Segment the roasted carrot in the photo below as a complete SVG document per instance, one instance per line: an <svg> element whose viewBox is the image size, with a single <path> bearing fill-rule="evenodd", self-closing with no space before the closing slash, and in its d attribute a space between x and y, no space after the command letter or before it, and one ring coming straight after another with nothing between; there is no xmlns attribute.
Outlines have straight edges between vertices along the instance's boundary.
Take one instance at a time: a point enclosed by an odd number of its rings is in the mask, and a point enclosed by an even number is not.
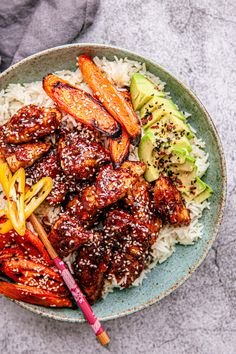
<svg viewBox="0 0 236 354"><path fill-rule="evenodd" d="M112 160L115 167L115 168L120 167L120 166L126 158L129 152L130 142L130 138L124 126L122 126L122 132L120 137L114 139L110 138L109 141L109 148ZM120 92L130 106L132 107L131 99L130 94L128 91L120 91Z"/></svg>
<svg viewBox="0 0 236 354"><path fill-rule="evenodd" d="M115 166L115 167L119 167L126 158L129 152L130 143L130 139L129 136L124 127L122 127L122 132L121 136L115 139L109 139L109 148L111 155L112 160Z"/></svg>
<svg viewBox="0 0 236 354"><path fill-rule="evenodd" d="M68 82L52 74L49 74L43 78L43 87L45 91L52 100L56 103L58 107L62 109L66 112L74 117L78 121L91 127L96 129L101 132L110 137L117 137L120 133L120 126L116 121L105 109L101 104L101 103L88 93L72 85Z"/></svg>
<svg viewBox="0 0 236 354"><path fill-rule="evenodd" d="M90 87L93 91L95 95L101 102L110 114L120 123L126 128L127 132L131 138L133 143L137 145L140 139L141 130L138 118L135 113L132 107L125 98L107 78L103 74L101 71L87 55L81 55L78 59L78 64L82 72L85 81Z"/></svg>

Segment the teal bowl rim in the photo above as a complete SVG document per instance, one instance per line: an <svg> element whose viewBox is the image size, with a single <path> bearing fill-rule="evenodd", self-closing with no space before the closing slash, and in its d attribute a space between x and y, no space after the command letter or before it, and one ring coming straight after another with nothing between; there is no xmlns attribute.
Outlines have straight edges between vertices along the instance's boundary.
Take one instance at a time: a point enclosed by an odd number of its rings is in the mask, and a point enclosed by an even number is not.
<svg viewBox="0 0 236 354"><path fill-rule="evenodd" d="M188 273L167 290L150 300L120 313L99 318L100 320L105 321L122 317L144 309L152 305L170 294L186 281L201 264L206 257L215 240L221 224L223 217L226 200L227 184L227 174L226 163L222 144L215 126L208 112L200 100L193 91L188 88L185 84L176 78L174 74L162 66L147 58L137 53L124 48L115 46L95 43L77 43L59 46L44 50L30 56L16 63L0 74L0 79L16 68L24 63L36 58L43 56L48 53L66 48L76 47L81 48L90 46L101 49L111 49L123 51L127 53L127 55L134 55L140 59L137 60L144 60L157 67L168 75L174 78L179 85L187 92L204 113L216 140L219 151L220 157L221 168L223 172L222 179L222 190L220 206L217 222L211 235L211 237L206 246L204 251L198 260L190 269ZM43 317L49 318L65 322L80 323L85 322L85 318L80 318L74 319L63 315L63 318L55 313L56 314L49 314L42 312L40 307L36 308L32 308L30 304L10 299L12 301L24 308Z"/></svg>

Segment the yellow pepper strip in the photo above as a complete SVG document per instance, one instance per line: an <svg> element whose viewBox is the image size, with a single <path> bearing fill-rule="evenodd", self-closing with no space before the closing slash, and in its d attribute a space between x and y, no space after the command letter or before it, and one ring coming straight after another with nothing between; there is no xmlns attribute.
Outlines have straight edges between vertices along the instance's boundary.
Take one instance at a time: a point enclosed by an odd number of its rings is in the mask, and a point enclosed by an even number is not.
<svg viewBox="0 0 236 354"><path fill-rule="evenodd" d="M8 166L7 162L6 162L2 159L0 159L0 182L2 186L3 190L8 197L8 195L10 183L12 176L12 174Z"/></svg>
<svg viewBox="0 0 236 354"><path fill-rule="evenodd" d="M11 221L8 219L6 210L0 210L0 234L4 234L8 232L13 229Z"/></svg>
<svg viewBox="0 0 236 354"><path fill-rule="evenodd" d="M29 219L28 218L39 206L45 199L51 191L52 189L53 182L51 177L44 177L31 187L29 191L26 192L25 197L25 219Z"/></svg>
<svg viewBox="0 0 236 354"><path fill-rule="evenodd" d="M16 171L12 178L10 182L8 197L8 215L13 227L18 234L22 236L24 235L26 229L25 220L24 200L25 196L25 172L23 168L20 168L20 169Z"/></svg>

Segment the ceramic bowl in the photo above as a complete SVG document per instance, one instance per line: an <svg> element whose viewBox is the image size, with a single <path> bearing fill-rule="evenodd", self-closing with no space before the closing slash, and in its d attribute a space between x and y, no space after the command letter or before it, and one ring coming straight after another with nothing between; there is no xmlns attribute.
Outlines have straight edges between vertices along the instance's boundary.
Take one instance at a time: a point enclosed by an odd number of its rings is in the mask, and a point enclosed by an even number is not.
<svg viewBox="0 0 236 354"><path fill-rule="evenodd" d="M176 251L166 262L157 266L149 273L141 286L122 291L116 290L108 295L105 300L100 301L93 306L94 311L101 320L108 320L127 315L145 308L158 301L168 295L187 280L203 261L212 245L218 231L222 218L225 201L226 183L226 176L225 161L221 143L211 118L202 104L188 88L171 74L156 63L130 51L107 45L93 44L74 44L54 48L41 52L25 59L11 67L0 75L0 90L7 87L11 83L21 83L42 80L43 76L49 73L65 69L75 70L76 57L80 54L85 53L91 56L106 57L111 60L116 56L120 58L127 58L145 63L149 71L166 83L166 89L180 108L192 114L191 124L197 131L198 136L206 142L206 147L209 157L210 165L203 179L214 188L214 193L211 199L211 210L205 210L201 222L204 226L202 239L197 242L191 247L177 246ZM32 305L21 302L16 302L21 306L40 315L63 321L74 322L81 322L85 320L79 310L46 308Z"/></svg>

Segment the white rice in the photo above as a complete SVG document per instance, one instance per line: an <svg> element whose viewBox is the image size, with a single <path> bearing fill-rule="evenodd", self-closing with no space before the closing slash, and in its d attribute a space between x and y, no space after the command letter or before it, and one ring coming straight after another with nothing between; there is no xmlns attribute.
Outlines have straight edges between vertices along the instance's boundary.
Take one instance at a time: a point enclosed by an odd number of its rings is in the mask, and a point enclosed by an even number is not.
<svg viewBox="0 0 236 354"><path fill-rule="evenodd" d="M206 201L201 204L192 201L186 205L191 213L191 222L189 226L179 227L165 226L160 232L157 240L153 247L153 261L147 270L143 272L133 285L136 286L140 284L148 271L154 267L158 263L162 263L172 255L178 243L184 245L192 245L201 237L203 226L199 221L205 208L210 208L209 203ZM5 123L17 110L25 105L34 104L47 107L54 106L53 101L47 96L42 87L41 81L22 84L11 84L4 90L0 91L0 124ZM164 88L164 83L152 74L146 71L145 64L126 59L119 59L115 56L114 61L110 61L105 58L100 59L96 56L93 61L98 65L111 81L115 82L120 88L130 85L130 81L132 74L138 72L144 74L157 84L162 91ZM209 166L208 159L208 155L204 150L205 142L195 137L191 140L193 148L191 154L196 160L196 164L198 168L198 174L201 178ZM89 88L83 79L80 69L78 67L74 72L66 70L55 73L56 75L89 92L91 92ZM45 204L36 211L40 217L47 215L50 222L54 223L60 210L59 206L55 208ZM111 283L107 283L105 293L109 292L115 287L119 287L115 280ZM68 115L64 115L63 119L71 126L77 124L73 118ZM137 160L137 149L131 147L129 159ZM4 198L4 193L0 193L0 209L6 209L6 202ZM70 264L73 255L65 260Z"/></svg>

